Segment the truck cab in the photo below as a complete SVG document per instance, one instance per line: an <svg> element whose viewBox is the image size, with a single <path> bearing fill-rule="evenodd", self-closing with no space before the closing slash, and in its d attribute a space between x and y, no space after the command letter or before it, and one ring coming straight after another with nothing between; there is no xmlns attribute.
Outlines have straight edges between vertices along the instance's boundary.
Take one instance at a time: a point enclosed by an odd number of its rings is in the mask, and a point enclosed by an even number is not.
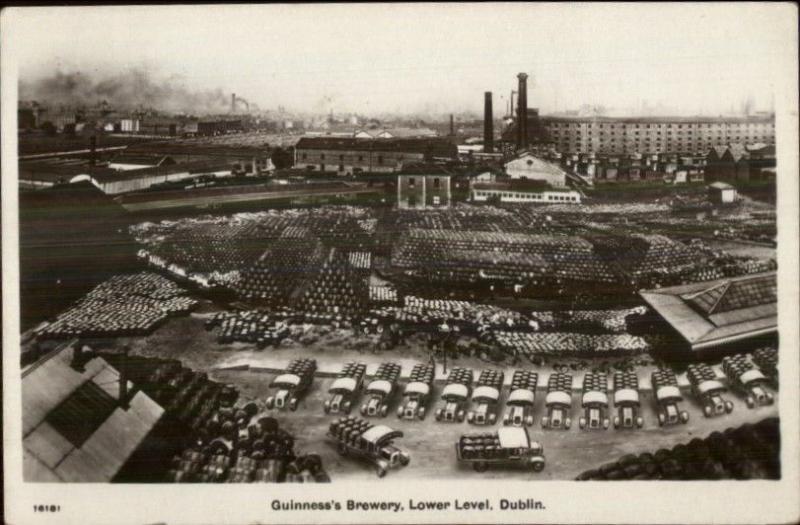
<svg viewBox="0 0 800 525"><path fill-rule="evenodd" d="M730 413L733 408L733 404L729 401L723 399L721 393L725 391L724 385L717 380L706 380L697 384L695 388L697 394L700 398L703 405L703 413L708 417Z"/></svg>
<svg viewBox="0 0 800 525"><path fill-rule="evenodd" d="M608 407L608 397L605 392L595 391L584 392L582 399L582 405L584 409L584 414L579 420L579 424L580 428L597 429L608 429L610 422L605 413Z"/></svg>
<svg viewBox="0 0 800 525"><path fill-rule="evenodd" d="M393 385L390 381L382 379L378 379L370 382L366 389L366 393L369 397L366 403L362 404L361 411L362 415L367 416L385 416L388 412L388 404L384 402L389 396L393 389Z"/></svg>
<svg viewBox="0 0 800 525"><path fill-rule="evenodd" d="M445 402L445 407L437 409L436 416L437 421L456 422L462 422L465 417L465 411L461 408L468 398L469 394L469 389L465 384L453 383L444 387L441 397Z"/></svg>
<svg viewBox="0 0 800 525"><path fill-rule="evenodd" d="M552 391L547 393L545 401L547 409L548 415L542 418L542 427L546 428L561 429L569 429L571 425L571 419L569 415L571 409L572 401L571 394L563 391Z"/></svg>
<svg viewBox="0 0 800 525"><path fill-rule="evenodd" d="M297 409L297 399L293 394L296 389L301 383L301 379L298 375L292 374L282 374L273 381L271 386L279 390L274 396L268 397L266 403L268 408L276 408L280 410L288 408L293 411Z"/></svg>
<svg viewBox="0 0 800 525"><path fill-rule="evenodd" d="M533 391L525 389L516 389L511 392L506 403L507 411L503 419L503 424L518 427L533 425L533 416L531 413L535 399L535 395Z"/></svg>
<svg viewBox="0 0 800 525"><path fill-rule="evenodd" d="M498 389L488 386L478 386L474 391L472 397L473 406L467 415L467 421L478 425L495 424L497 416L493 409L496 405L500 396Z"/></svg>
<svg viewBox="0 0 800 525"><path fill-rule="evenodd" d="M419 381L409 382L404 391L404 396L405 400L402 406L398 408L398 417L402 419L414 419L416 418L423 419L426 411L425 403L429 396L431 389L429 384Z"/></svg>
<svg viewBox="0 0 800 525"><path fill-rule="evenodd" d="M617 414L614 418L614 424L615 428L632 428L635 426L639 428L643 427L643 418L638 415L638 407L640 406L639 393L636 389L626 388L614 391L614 403L617 408Z"/></svg>
<svg viewBox="0 0 800 525"><path fill-rule="evenodd" d="M354 377L339 377L331 385L329 392L332 397L324 402L324 409L326 413L336 413L340 412L349 413L351 409L351 399L357 388L358 382Z"/></svg>
<svg viewBox="0 0 800 525"><path fill-rule="evenodd" d="M680 411L677 404L684 400L677 385L665 385L656 388L656 399L659 405L658 421L660 425L672 425L680 422L685 423L689 420L689 415L687 411Z"/></svg>
<svg viewBox="0 0 800 525"><path fill-rule="evenodd" d="M393 440L404 435L401 431L394 430L386 426L379 425L366 430L358 440L358 446L362 453L374 461L379 477L383 477L386 473L388 469L407 465L410 461L409 455L395 446L394 447Z"/></svg>

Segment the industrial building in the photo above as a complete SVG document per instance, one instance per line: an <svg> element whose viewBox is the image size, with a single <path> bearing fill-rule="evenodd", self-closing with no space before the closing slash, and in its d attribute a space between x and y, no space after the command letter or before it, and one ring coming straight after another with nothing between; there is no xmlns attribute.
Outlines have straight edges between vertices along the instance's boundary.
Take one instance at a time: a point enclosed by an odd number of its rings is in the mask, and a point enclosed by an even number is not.
<svg viewBox="0 0 800 525"><path fill-rule="evenodd" d="M396 173L403 169L404 165L415 164L439 159L452 160L457 158L457 147L448 140L436 138L410 139L366 139L352 138L302 137L295 146L295 168L319 172L331 172L341 175L351 175L359 173Z"/></svg>
<svg viewBox="0 0 800 525"><path fill-rule="evenodd" d="M512 180L510 181L484 182L472 182L471 187L471 199L476 202L483 202L495 199L503 203L518 203L559 204L581 204L581 194L573 190L555 190L546 183L537 181Z"/></svg>
<svg viewBox="0 0 800 525"><path fill-rule="evenodd" d="M638 117L634 118L541 116L536 123L541 129L540 141L554 144L556 150L563 153L612 153L617 154L646 153L703 153L714 147L734 143L775 145L775 126L774 115L747 117Z"/></svg>
<svg viewBox="0 0 800 525"><path fill-rule="evenodd" d="M744 144L738 143L714 147L710 149L706 158L707 176L709 180L720 181L744 181L770 178L774 176L773 171L776 166L775 146L760 145L748 146Z"/></svg>
<svg viewBox="0 0 800 525"><path fill-rule="evenodd" d="M730 345L775 336L777 332L777 273L768 272L642 291L640 295L671 328L678 336L684 346L692 351L721 350Z"/></svg>
<svg viewBox="0 0 800 525"><path fill-rule="evenodd" d="M737 198L737 192L736 188L726 183L720 182L716 182L708 185L709 200L716 204L728 204L736 202Z"/></svg>
<svg viewBox="0 0 800 525"><path fill-rule="evenodd" d="M449 207L451 203L451 175L442 170L430 169L408 170L398 175L397 186L397 204L400 209L420 209Z"/></svg>
<svg viewBox="0 0 800 525"><path fill-rule="evenodd" d="M524 152L516 158L505 163L504 167L507 174L513 179L522 179L534 181L543 181L555 188L561 188L566 187L566 183L567 173L560 167L535 156L529 152Z"/></svg>

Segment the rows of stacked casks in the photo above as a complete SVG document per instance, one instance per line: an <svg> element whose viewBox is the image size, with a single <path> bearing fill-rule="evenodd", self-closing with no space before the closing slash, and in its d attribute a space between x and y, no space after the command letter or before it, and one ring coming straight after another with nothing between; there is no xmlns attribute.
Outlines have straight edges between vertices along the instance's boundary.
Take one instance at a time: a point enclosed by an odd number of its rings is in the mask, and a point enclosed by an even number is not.
<svg viewBox="0 0 800 525"><path fill-rule="evenodd" d="M554 373L551 373L548 379L547 388L547 392L562 392L571 395L572 393L572 386L573 378L572 374L561 372Z"/></svg>
<svg viewBox="0 0 800 525"><path fill-rule="evenodd" d="M512 391L521 389L530 391L535 393L538 382L538 374L534 371L518 369L513 373L510 388L511 393Z"/></svg>
<svg viewBox="0 0 800 525"><path fill-rule="evenodd" d="M770 382L767 376L750 361L744 353L724 357L722 361L722 368L729 382L736 391L745 398L745 402L749 408L771 404L775 401L772 393L767 391L764 386Z"/></svg>
<svg viewBox="0 0 800 525"><path fill-rule="evenodd" d="M691 247L662 235L647 235L637 234L632 236L634 241L639 240L643 245L643 250L633 250L630 254L619 253L618 260L626 273L639 287L653 287L659 285L677 284L675 280L683 281L683 276L706 266L708 258L702 251Z"/></svg>
<svg viewBox="0 0 800 525"><path fill-rule="evenodd" d="M312 378L316 371L317 367L317 363L315 359L311 358L298 358L292 360L287 366L285 370L285 374L293 374L303 378L311 377Z"/></svg>
<svg viewBox="0 0 800 525"><path fill-rule="evenodd" d="M198 302L185 295L183 290L171 281L159 275L147 272L115 276L97 286L74 306L58 316L55 321L44 327L38 333L45 337L81 336L89 337L141 335L150 331L169 317L188 313Z"/></svg>
<svg viewBox="0 0 800 525"><path fill-rule="evenodd" d="M398 381L401 373L402 367L401 365L395 362L382 362L379 366L374 375L374 380L386 380L393 384Z"/></svg>
<svg viewBox="0 0 800 525"><path fill-rule="evenodd" d="M696 385L706 381L716 380L717 378L716 374L711 367L704 363L693 363L688 365L687 370L687 377L691 383Z"/></svg>
<svg viewBox="0 0 800 525"><path fill-rule="evenodd" d="M416 363L412 369L409 378L409 382L421 382L429 385L433 384L435 372L434 368L432 365L424 363Z"/></svg>
<svg viewBox="0 0 800 525"><path fill-rule="evenodd" d="M676 374L672 370L665 368L660 368L652 372L651 377L652 387L654 391L665 386L670 386L679 387Z"/></svg>
<svg viewBox="0 0 800 525"><path fill-rule="evenodd" d="M637 391L639 390L639 386L638 377L634 371L615 371L613 377L613 387L614 391L625 389L629 389Z"/></svg>
<svg viewBox="0 0 800 525"><path fill-rule="evenodd" d="M349 362L344 364L340 372L339 377L349 377L357 379L357 380L363 378L366 372L366 364L362 362Z"/></svg>
<svg viewBox="0 0 800 525"><path fill-rule="evenodd" d="M366 279L352 268L347 258L335 249L331 249L320 271L305 285L294 306L301 310L316 313L341 314L351 316L361 313L365 310L368 298L368 283Z"/></svg>
<svg viewBox="0 0 800 525"><path fill-rule="evenodd" d="M486 432L484 433L478 433L467 435L462 435L459 439L459 446L462 458L467 459L500 459L504 451L500 445L499 437L496 432Z"/></svg>
<svg viewBox="0 0 800 525"><path fill-rule="evenodd" d="M489 369L483 369L479 375L477 383L477 386L485 386L497 389L499 391L501 390L503 385L505 376L503 370Z"/></svg>
<svg viewBox="0 0 800 525"><path fill-rule="evenodd" d="M606 373L589 372L584 375L582 383L582 388L584 392L594 392L607 393L608 387L608 381Z"/></svg>
<svg viewBox="0 0 800 525"><path fill-rule="evenodd" d="M685 444L678 444L669 449L660 449L654 453L647 452L637 455L626 455L617 460L583 472L575 479L582 480L670 480L777 479L781 478L779 418L768 418L755 424L746 424L736 428L729 428L722 432L714 432L704 439L695 438Z"/></svg>
<svg viewBox="0 0 800 525"><path fill-rule="evenodd" d="M650 350L650 345L643 337L627 334L599 334L540 332L535 333L506 331L494 331L490 334L492 342L511 355L527 357L531 359L537 356L548 356L605 357L639 354Z"/></svg>
<svg viewBox="0 0 800 525"><path fill-rule="evenodd" d="M313 278L321 266L326 252L319 240L310 237L298 238L289 238L283 237L275 240L254 264L243 271L239 280L234 289L242 299L274 306L288 306L296 288L306 280Z"/></svg>
<svg viewBox="0 0 800 525"><path fill-rule="evenodd" d="M239 342L253 343L261 347L271 344L275 345L291 334L287 323L264 311L252 310L251 311L219 312L205 323L206 329L218 328L217 337L217 343L224 344Z"/></svg>
<svg viewBox="0 0 800 525"><path fill-rule="evenodd" d="M624 333L627 329L627 318L632 315L642 315L646 313L645 306L625 309L611 310L574 310L566 312L550 311L532 311L529 316L531 320L535 322L538 329L544 331L601 331L615 333Z"/></svg>
<svg viewBox="0 0 800 525"><path fill-rule="evenodd" d="M353 447L357 447L357 439L365 432L375 426L364 419L352 416L347 416L333 421L329 426L329 434L339 441Z"/></svg>
<svg viewBox="0 0 800 525"><path fill-rule="evenodd" d="M173 467L167 474L166 480L172 482L238 483L300 481L330 481L323 468L318 455L297 456L294 451L294 437L280 427L275 419L268 417L257 417L258 407L252 402L241 407L221 409L214 414L208 425L210 441L202 441L174 458Z"/></svg>
<svg viewBox="0 0 800 525"><path fill-rule="evenodd" d="M745 354L738 354L724 357L722 361L722 368L727 378L731 381L735 382L739 380L740 376L746 372L755 369L754 364L750 362Z"/></svg>
<svg viewBox="0 0 800 525"><path fill-rule="evenodd" d="M445 384L460 384L471 388L474 381L474 372L472 369L464 367L454 367L450 370Z"/></svg>
<svg viewBox="0 0 800 525"><path fill-rule="evenodd" d="M752 357L753 363L766 375L771 379L774 387L778 387L778 350L774 347L765 347L757 349L753 352Z"/></svg>

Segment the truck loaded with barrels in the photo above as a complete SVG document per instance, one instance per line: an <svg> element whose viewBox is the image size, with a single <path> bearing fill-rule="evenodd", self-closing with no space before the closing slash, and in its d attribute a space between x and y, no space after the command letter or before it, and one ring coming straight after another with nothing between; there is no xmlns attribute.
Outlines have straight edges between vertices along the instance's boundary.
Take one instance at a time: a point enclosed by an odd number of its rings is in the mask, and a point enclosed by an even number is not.
<svg viewBox="0 0 800 525"><path fill-rule="evenodd" d="M324 401L323 405L325 413L342 413L349 414L353 403L362 387L364 377L366 370L366 364L358 362L350 362L343 365L342 369L329 388L330 397Z"/></svg>
<svg viewBox="0 0 800 525"><path fill-rule="evenodd" d="M278 390L274 396L267 397L266 406L270 409L275 408L281 410L289 409L294 412L297 408L299 399L303 397L307 392L312 384L317 367L316 359L308 358L300 358L290 362L285 371L274 379L270 386Z"/></svg>
<svg viewBox="0 0 800 525"><path fill-rule="evenodd" d="M582 429L607 429L610 424L610 420L608 416L608 409L609 405L607 391L607 374L590 372L584 375L583 382L583 388L582 403L583 413L579 419L579 427Z"/></svg>
<svg viewBox="0 0 800 525"><path fill-rule="evenodd" d="M476 387L473 392L472 397L472 407L467 414L467 422L478 425L493 425L497 420L497 411L499 403L500 394L504 381L504 372L491 369L485 369L480 373Z"/></svg>
<svg viewBox="0 0 800 525"><path fill-rule="evenodd" d="M771 347L763 347L765 348L760 348L753 352L752 359L753 363L769 378L773 387L777 389L779 384L778 365L778 352L777 348Z"/></svg>
<svg viewBox="0 0 800 525"><path fill-rule="evenodd" d="M723 370L734 390L744 396L748 408L753 408L757 406L771 405L774 401L774 395L765 388L768 381L767 377L743 355L739 354L734 356L728 356L722 359L722 364Z"/></svg>
<svg viewBox="0 0 800 525"><path fill-rule="evenodd" d="M523 427L501 427L496 432L472 434L461 436L455 447L458 461L467 464L471 464L476 471L483 472L490 466L512 467L517 466L531 469L536 472L543 471L545 464L542 444L530 440L527 428Z"/></svg>
<svg viewBox="0 0 800 525"><path fill-rule="evenodd" d="M506 412L503 418L503 424L517 427L533 425L534 419L533 412L533 408L538 380L538 373L527 370L516 370L512 377L510 392L506 404Z"/></svg>
<svg viewBox="0 0 800 525"><path fill-rule="evenodd" d="M657 406L658 421L660 426L689 422L689 411L679 409L683 399L675 373L669 369L663 368L651 372L651 383Z"/></svg>
<svg viewBox="0 0 800 525"><path fill-rule="evenodd" d="M728 389L719 381L713 369L704 363L692 363L687 368L687 376L691 384L693 394L703 407L703 412L706 417L718 416L726 413L730 413L733 409L733 403L720 395Z"/></svg>
<svg viewBox="0 0 800 525"><path fill-rule="evenodd" d="M392 397L396 390L401 371L401 365L393 362L383 362L378 368L373 378L367 385L365 392L367 399L362 405L360 411L363 416L380 417L384 417L388 414L389 406Z"/></svg>
<svg viewBox="0 0 800 525"><path fill-rule="evenodd" d="M614 402L616 413L614 417L613 422L615 428L642 428L644 421L640 414L641 407L638 377L634 371L615 371L613 378L613 390Z"/></svg>
<svg viewBox="0 0 800 525"><path fill-rule="evenodd" d="M401 404L397 411L398 418L405 419L424 419L432 391L434 378L434 368L431 364L417 363L412 369L409 382L405 387Z"/></svg>
<svg viewBox="0 0 800 525"><path fill-rule="evenodd" d="M409 454L394 445L394 440L402 437L403 433L383 425L374 425L363 419L350 416L333 421L329 426L328 437L335 442L339 453L343 456L348 456L365 460L373 464L379 477L383 477L390 469L408 465L410 460Z"/></svg>
<svg viewBox="0 0 800 525"><path fill-rule="evenodd" d="M463 422L466 414L464 408L469 399L472 384L474 380L474 373L471 369L460 367L454 367L449 373L446 384L442 391L441 398L445 403L444 407L438 408L435 414L436 421L457 422Z"/></svg>
<svg viewBox="0 0 800 525"><path fill-rule="evenodd" d="M541 424L543 428L560 429L569 429L571 425L571 419L570 414L572 406L572 375L564 372L558 372L550 375L548 379L547 393L545 400L547 415L542 417Z"/></svg>

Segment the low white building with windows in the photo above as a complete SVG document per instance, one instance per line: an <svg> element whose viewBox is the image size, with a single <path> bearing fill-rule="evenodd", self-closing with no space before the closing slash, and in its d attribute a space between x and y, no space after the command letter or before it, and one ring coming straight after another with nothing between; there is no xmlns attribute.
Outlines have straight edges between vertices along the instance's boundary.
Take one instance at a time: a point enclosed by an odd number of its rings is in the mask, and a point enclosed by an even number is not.
<svg viewBox="0 0 800 525"><path fill-rule="evenodd" d="M476 202L483 202L494 200L504 203L571 204L581 204L581 194L574 190L558 188L553 188L544 183L520 181L509 181L507 182L474 182L471 186L471 199Z"/></svg>
<svg viewBox="0 0 800 525"><path fill-rule="evenodd" d="M513 179L519 179L533 181L542 181L547 183L554 188L562 188L566 187L567 173L563 169L556 165L539 158L528 152L524 152L518 157L504 164L506 173Z"/></svg>

